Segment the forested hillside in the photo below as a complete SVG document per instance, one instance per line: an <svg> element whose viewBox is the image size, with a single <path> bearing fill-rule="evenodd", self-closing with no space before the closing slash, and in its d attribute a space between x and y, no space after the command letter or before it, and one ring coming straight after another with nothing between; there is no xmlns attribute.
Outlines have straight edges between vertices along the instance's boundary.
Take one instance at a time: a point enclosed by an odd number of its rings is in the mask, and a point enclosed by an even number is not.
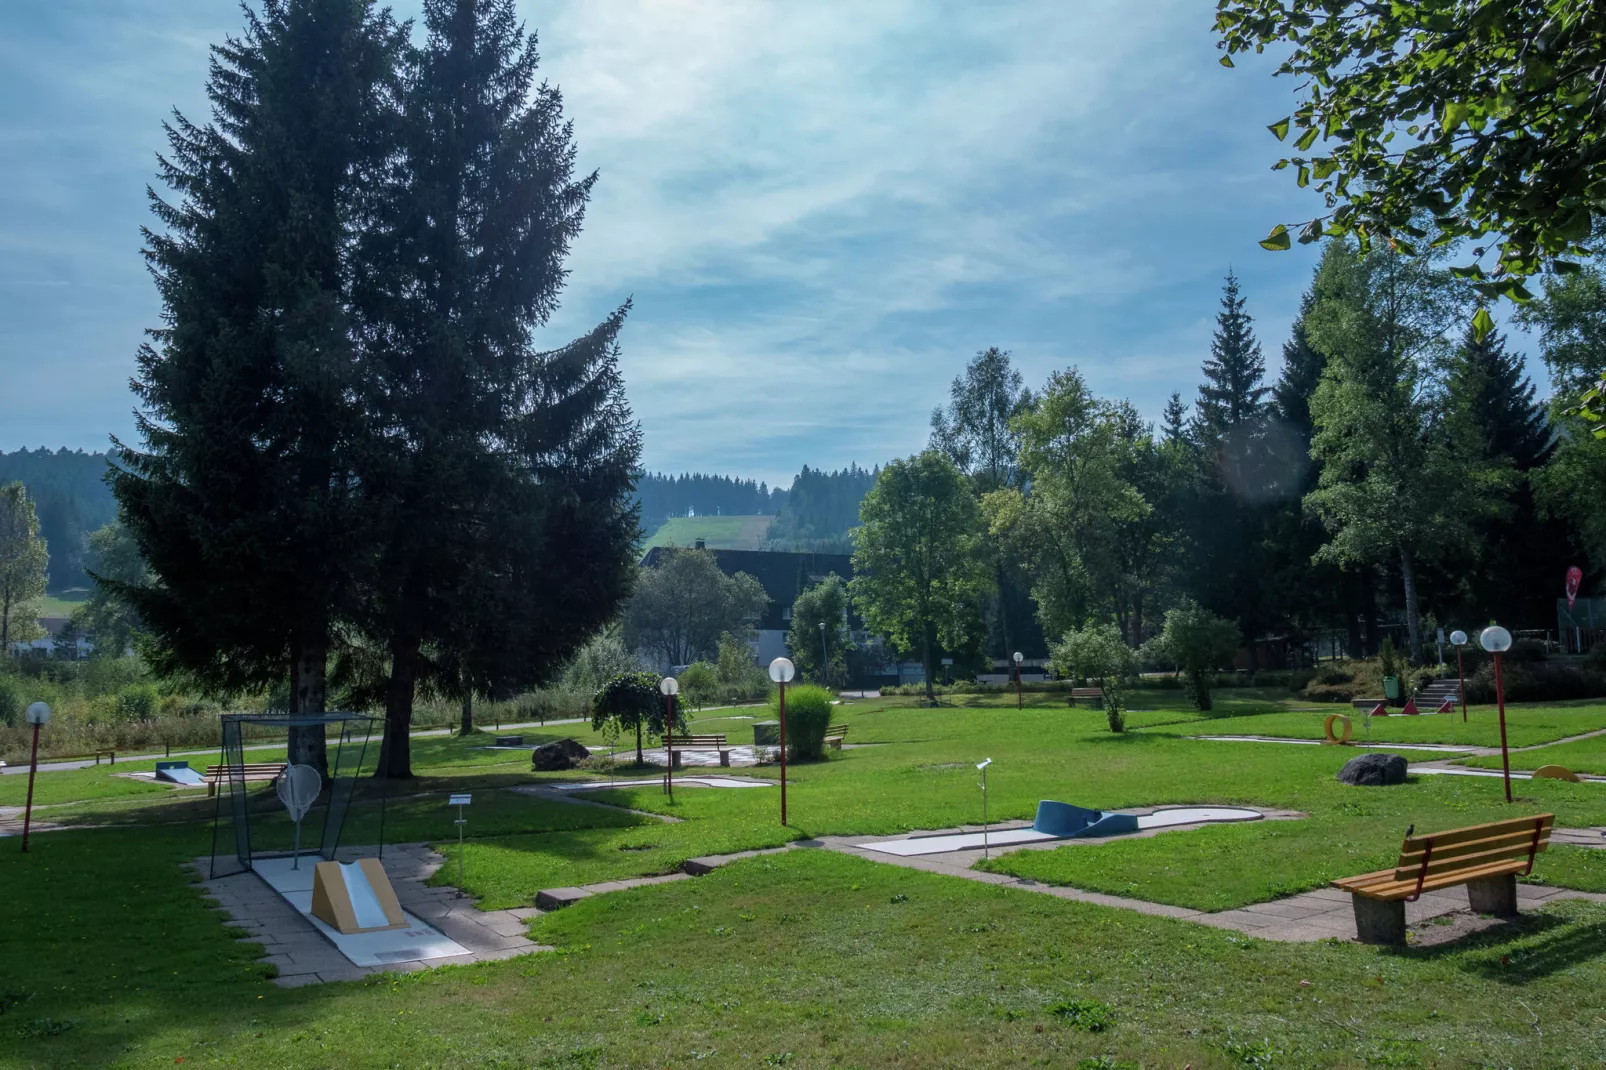
<svg viewBox="0 0 1606 1070"><path fill-rule="evenodd" d="M670 518L690 515L707 516L713 515L736 516L775 515L787 493L779 488L770 489L764 482L711 474L695 473L675 475L644 473L637 479L636 494L641 506L642 525L649 535Z"/></svg>
<svg viewBox="0 0 1606 1070"><path fill-rule="evenodd" d="M0 452L0 484L21 480L34 501L42 535L49 551L48 582L51 590L88 585L89 581L83 571L88 533L114 520L117 507L104 478L108 461L106 454L41 448L36 450L25 449L9 453Z"/></svg>
<svg viewBox="0 0 1606 1070"><path fill-rule="evenodd" d="M859 507L879 473L879 468L868 470L855 465L832 473L803 466L768 532L765 549L847 553L852 549L848 531L859 524Z"/></svg>

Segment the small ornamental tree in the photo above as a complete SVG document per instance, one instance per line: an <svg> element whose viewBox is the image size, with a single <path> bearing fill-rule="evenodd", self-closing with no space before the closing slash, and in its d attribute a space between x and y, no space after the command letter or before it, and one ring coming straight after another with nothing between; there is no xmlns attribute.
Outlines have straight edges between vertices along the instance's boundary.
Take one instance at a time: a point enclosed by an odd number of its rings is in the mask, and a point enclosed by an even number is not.
<svg viewBox="0 0 1606 1070"><path fill-rule="evenodd" d="M613 721L626 730L633 729L636 736L636 760L638 765L644 764L643 734L662 735L665 729L665 698L658 689L661 677L648 671L619 674L597 691L592 703L592 722L594 730L601 731L608 722ZM687 723L677 695L667 699L673 712L675 731L686 732Z"/></svg>
<svg viewBox="0 0 1606 1070"><path fill-rule="evenodd" d="M1219 617L1187 598L1181 605L1167 612L1161 638L1166 650L1184 674L1184 688L1199 711L1212 709L1209 691L1209 673L1230 662L1239 645L1239 631L1234 623Z"/></svg>
<svg viewBox="0 0 1606 1070"><path fill-rule="evenodd" d="M1058 674L1095 680L1101 688L1104 707L1110 730L1115 733L1124 732L1124 716L1122 708L1121 681L1136 670L1136 656L1122 639L1118 628L1111 622L1071 630L1051 650L1051 663Z"/></svg>

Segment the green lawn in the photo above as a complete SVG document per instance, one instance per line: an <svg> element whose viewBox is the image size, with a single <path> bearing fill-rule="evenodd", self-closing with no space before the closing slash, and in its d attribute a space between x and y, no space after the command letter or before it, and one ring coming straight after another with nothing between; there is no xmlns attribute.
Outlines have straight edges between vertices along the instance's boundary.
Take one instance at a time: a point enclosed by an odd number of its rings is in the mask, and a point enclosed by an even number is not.
<svg viewBox="0 0 1606 1070"><path fill-rule="evenodd" d="M119 826L48 833L0 866L0 897L28 905L28 925L0 925L0 1067L71 1064L296 1066L979 1065L1120 1066L1597 1065L1606 1055L1597 991L1606 980L1606 908L1560 903L1510 928L1440 948L1393 951L1340 944L1274 945L1215 930L807 850L735 864L707 878L599 897L537 922L534 935L559 953L364 983L281 990L184 885L177 864L208 850L213 803L160 789L114 798L94 795L105 769L58 776L51 818ZM485 750L486 737L414 739L415 781L388 789L386 839L432 841L455 854L447 791L472 790L465 882L487 907L526 903L542 888L669 871L689 856L771 846L810 836L940 828L981 819L975 762L989 756L992 820L1029 819L1044 797L1104 808L1177 803L1237 803L1300 810L1308 819L1227 826L1003 856L994 868L1079 887L1214 910L1277 897L1390 863L1407 824L1425 830L1551 809L1563 826L1606 824L1606 785L1520 781L1516 806L1504 805L1498 779L1421 776L1387 790L1344 787L1333 774L1357 749L1199 742L1185 735L1318 717L1287 712L1285 695L1219 693L1217 716L1199 720L1174 693L1152 692L1129 733L1111 735L1099 710L1067 707L1060 696L958 696L952 706L922 710L910 698L851 702L838 711L857 747L788 768L791 826L778 823L778 789L619 788L587 797L680 820L536 798L510 788L595 773L530 774L525 752ZM1558 848L1542 859L1537 879L1606 891L1606 852ZM1510 707L1513 731L1565 736L1598 707ZM344 842L377 837L379 784L364 781ZM269 793L255 792L257 843L287 841L291 828ZM720 710L696 724L740 738L749 721ZM595 739L581 724L524 735Z"/></svg>
<svg viewBox="0 0 1606 1070"><path fill-rule="evenodd" d="M270 984L254 944L238 943L176 869L202 838L196 829L166 828L140 835L90 831L41 838L33 853L0 868L0 896L30 905L29 924L0 927L0 1065L215 1066L281 1067L952 1066L1000 1067L1481 1065L1510 1066L1598 1065L1606 1053L1598 995L1606 981L1606 908L1560 903L1514 927L1441 948L1389 951L1337 943L1285 946L1180 922L1076 904L810 850L734 864L706 878L595 898L537 922L532 935L560 950L497 963L282 991Z"/></svg>
<svg viewBox="0 0 1606 1070"><path fill-rule="evenodd" d="M1606 735L1592 738L1510 753L1511 767L1515 770L1530 771L1546 764L1557 764L1579 773L1606 774ZM1502 767L1501 757L1497 754L1466 759L1457 764L1497 769Z"/></svg>
<svg viewBox="0 0 1606 1070"><path fill-rule="evenodd" d="M703 539L708 549L759 549L774 516L710 516L670 518L650 535L646 542L646 547L661 546L693 547L698 539Z"/></svg>
<svg viewBox="0 0 1606 1070"><path fill-rule="evenodd" d="M1410 717L1398 715L1370 719L1370 740L1375 742L1468 744L1475 746L1499 746L1500 737L1497 713L1493 706L1471 706L1466 723L1459 714ZM1220 708L1210 719L1164 729L1177 735L1263 735L1289 738L1322 739L1324 719L1333 712L1351 716L1354 743L1364 742L1368 732L1362 712L1341 707L1315 712L1268 713L1245 716L1230 712L1222 716ZM1595 700L1552 704L1507 704L1509 746L1534 746L1606 727L1606 704ZM1217 705L1232 710L1227 703Z"/></svg>

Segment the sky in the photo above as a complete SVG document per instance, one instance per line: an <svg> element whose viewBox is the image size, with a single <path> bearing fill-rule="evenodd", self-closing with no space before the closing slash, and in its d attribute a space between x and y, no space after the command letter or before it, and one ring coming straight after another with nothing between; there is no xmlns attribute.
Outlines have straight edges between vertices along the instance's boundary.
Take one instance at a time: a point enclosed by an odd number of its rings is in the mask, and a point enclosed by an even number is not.
<svg viewBox="0 0 1606 1070"><path fill-rule="evenodd" d="M1265 57L1219 66L1209 7L1193 0L949 3L906 0L575 0L519 5L541 42L542 77L562 90L582 169L600 172L561 308L539 337L556 346L634 299L620 343L629 398L644 430L644 466L655 471L713 471L787 485L798 468L880 464L926 445L930 414L973 353L992 345L1008 350L1030 386L1074 364L1101 395L1128 398L1155 420L1173 389L1193 400L1227 270L1238 273L1273 377L1316 252L1267 253L1256 244L1275 223L1301 221L1320 210L1314 196L1270 168L1280 150L1265 126L1288 113L1292 87ZM0 5L0 451L39 446L104 449L112 435L133 441L133 355L161 310L139 251L164 121L173 109L203 120L209 45L241 28L239 8L229 0L57 0Z"/></svg>

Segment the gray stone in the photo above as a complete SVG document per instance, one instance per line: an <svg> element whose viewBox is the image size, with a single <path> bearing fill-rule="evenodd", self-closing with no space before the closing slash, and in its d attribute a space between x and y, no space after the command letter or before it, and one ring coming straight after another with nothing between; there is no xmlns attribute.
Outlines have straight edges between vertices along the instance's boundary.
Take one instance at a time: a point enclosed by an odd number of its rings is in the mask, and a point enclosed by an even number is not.
<svg viewBox="0 0 1606 1070"><path fill-rule="evenodd" d="M1381 786L1405 783L1408 766L1404 758L1393 754L1367 753L1350 760L1337 773L1338 782L1359 786Z"/></svg>
<svg viewBox="0 0 1606 1070"><path fill-rule="evenodd" d="M538 891L536 898L536 906L545 911L560 909L589 896L591 893L576 887L568 887Z"/></svg>
<svg viewBox="0 0 1606 1070"><path fill-rule="evenodd" d="M532 752L532 771L560 771L574 768L582 761L589 757L589 750L571 738L566 738L536 747Z"/></svg>
<svg viewBox="0 0 1606 1070"><path fill-rule="evenodd" d="M1502 876L1490 877L1468 881L1466 885L1470 908L1476 913L1493 915L1499 917L1515 917L1518 912L1516 875L1508 874Z"/></svg>
<svg viewBox="0 0 1606 1070"><path fill-rule="evenodd" d="M1406 941L1405 903L1401 900L1377 900L1358 894L1352 894L1352 898L1358 942L1369 944L1404 945Z"/></svg>

